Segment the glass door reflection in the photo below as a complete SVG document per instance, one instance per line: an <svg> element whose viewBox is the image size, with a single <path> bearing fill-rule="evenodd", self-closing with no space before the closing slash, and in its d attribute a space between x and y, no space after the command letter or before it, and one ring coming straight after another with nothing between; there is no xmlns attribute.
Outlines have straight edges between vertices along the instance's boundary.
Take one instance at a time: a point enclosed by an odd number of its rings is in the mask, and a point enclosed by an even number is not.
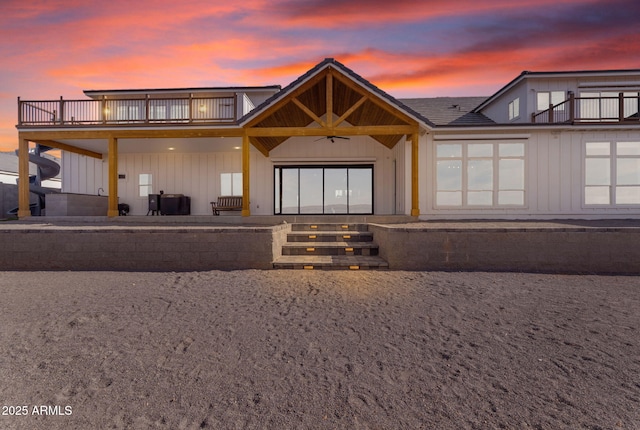
<svg viewBox="0 0 640 430"><path fill-rule="evenodd" d="M300 203L299 210L299 214L314 214L323 213L323 168L299 168L299 199Z"/></svg>
<svg viewBox="0 0 640 430"><path fill-rule="evenodd" d="M373 214L373 165L357 165L355 166L274 166L274 187L275 195L274 210L275 214Z"/></svg>
<svg viewBox="0 0 640 430"><path fill-rule="evenodd" d="M349 174L348 180L349 186L349 213L353 213L364 214L373 212L373 182L372 169L362 168L350 168L348 172Z"/></svg>
<svg viewBox="0 0 640 430"><path fill-rule="evenodd" d="M347 168L326 168L324 178L325 182L324 205L324 213L335 214L344 214L348 213L348 200L347 196L348 192L347 177Z"/></svg>

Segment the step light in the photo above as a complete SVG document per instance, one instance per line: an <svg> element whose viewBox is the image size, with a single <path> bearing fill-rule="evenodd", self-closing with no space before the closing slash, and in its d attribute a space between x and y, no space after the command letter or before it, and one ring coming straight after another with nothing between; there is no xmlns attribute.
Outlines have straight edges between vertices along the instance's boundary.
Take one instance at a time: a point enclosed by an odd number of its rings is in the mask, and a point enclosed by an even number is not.
<svg viewBox="0 0 640 430"><path fill-rule="evenodd" d="M311 239L315 239L318 237L315 235L309 235L308 238Z"/></svg>
<svg viewBox="0 0 640 430"><path fill-rule="evenodd" d="M350 247L344 249L346 250L344 251L349 252L353 252L354 250L354 248Z"/></svg>
<svg viewBox="0 0 640 430"><path fill-rule="evenodd" d="M305 265L304 264L303 269L308 270L313 270L314 268L314 266L312 265Z"/></svg>
<svg viewBox="0 0 640 430"><path fill-rule="evenodd" d="M347 225L342 225L342 227L341 225L342 229L347 229L350 227Z"/></svg>
<svg viewBox="0 0 640 430"><path fill-rule="evenodd" d="M305 249L307 250L305 251L310 252L314 252L315 250L315 248L311 247Z"/></svg>
<svg viewBox="0 0 640 430"><path fill-rule="evenodd" d="M360 266L358 265L350 265L349 268L351 270L359 270L360 268Z"/></svg>
<svg viewBox="0 0 640 430"><path fill-rule="evenodd" d="M312 225L311 224L310 229L316 229L319 227L316 225Z"/></svg>
<svg viewBox="0 0 640 430"><path fill-rule="evenodd" d="M351 235L343 235L343 239L351 239Z"/></svg>

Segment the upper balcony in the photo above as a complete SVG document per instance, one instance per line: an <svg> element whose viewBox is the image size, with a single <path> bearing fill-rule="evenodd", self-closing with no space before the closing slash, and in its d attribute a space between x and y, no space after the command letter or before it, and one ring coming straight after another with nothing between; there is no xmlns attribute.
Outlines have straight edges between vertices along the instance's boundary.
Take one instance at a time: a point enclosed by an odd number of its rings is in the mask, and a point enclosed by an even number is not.
<svg viewBox="0 0 640 430"><path fill-rule="evenodd" d="M232 125L245 113L254 108L251 102L243 93L222 97L196 97L152 98L148 96L141 98L104 98L97 100L64 100L61 96L60 100L36 101L18 100L18 127L93 127L150 126L202 124L219 125Z"/></svg>
<svg viewBox="0 0 640 430"><path fill-rule="evenodd" d="M640 97L637 92L631 93L620 93L616 95L593 97L575 97L574 93L569 92L569 99L555 105L549 105L548 109L537 113L533 113L531 118L533 123L556 124L606 123L611 124L640 124Z"/></svg>

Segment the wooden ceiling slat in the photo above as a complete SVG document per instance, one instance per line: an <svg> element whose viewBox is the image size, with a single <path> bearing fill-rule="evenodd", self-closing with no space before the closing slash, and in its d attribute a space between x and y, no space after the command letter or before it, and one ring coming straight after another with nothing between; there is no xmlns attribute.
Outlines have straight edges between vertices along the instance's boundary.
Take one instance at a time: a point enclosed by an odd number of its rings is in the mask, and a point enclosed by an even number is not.
<svg viewBox="0 0 640 430"><path fill-rule="evenodd" d="M403 135L415 133L418 127L418 123L395 107L390 105L340 72L329 67L306 82L252 120L246 126L246 131L251 137L251 141L263 154L270 151L292 136L357 135L368 135L388 148L393 148ZM309 128L315 121L321 128ZM347 122L349 126L337 126Z"/></svg>

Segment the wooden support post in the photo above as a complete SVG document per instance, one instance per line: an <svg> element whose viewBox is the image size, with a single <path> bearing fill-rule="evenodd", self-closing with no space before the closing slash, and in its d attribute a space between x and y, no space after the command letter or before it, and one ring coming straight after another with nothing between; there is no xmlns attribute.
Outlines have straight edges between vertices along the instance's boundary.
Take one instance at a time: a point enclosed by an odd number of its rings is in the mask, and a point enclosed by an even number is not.
<svg viewBox="0 0 640 430"><path fill-rule="evenodd" d="M334 128L333 113L333 77L332 73L328 73L326 77L326 123L328 128Z"/></svg>
<svg viewBox="0 0 640 430"><path fill-rule="evenodd" d="M114 136L109 137L108 154L108 181L109 187L108 208L107 217L116 217L119 215L118 206L118 142Z"/></svg>
<svg viewBox="0 0 640 430"><path fill-rule="evenodd" d="M250 216L250 152L249 137L245 131L243 136L242 149L242 176L243 188L242 192L243 196L242 205L243 205L241 213L242 217L246 217Z"/></svg>
<svg viewBox="0 0 640 430"><path fill-rule="evenodd" d="M23 139L19 133L19 147L18 151L19 161L18 172L19 176L18 181L18 216L20 219L31 216L30 205L29 176L29 142L27 139Z"/></svg>
<svg viewBox="0 0 640 430"><path fill-rule="evenodd" d="M411 198L411 205L412 203L411 215L416 217L420 215L419 202L419 135L417 131L411 135L411 145L412 143L411 152L411 191L412 189Z"/></svg>

